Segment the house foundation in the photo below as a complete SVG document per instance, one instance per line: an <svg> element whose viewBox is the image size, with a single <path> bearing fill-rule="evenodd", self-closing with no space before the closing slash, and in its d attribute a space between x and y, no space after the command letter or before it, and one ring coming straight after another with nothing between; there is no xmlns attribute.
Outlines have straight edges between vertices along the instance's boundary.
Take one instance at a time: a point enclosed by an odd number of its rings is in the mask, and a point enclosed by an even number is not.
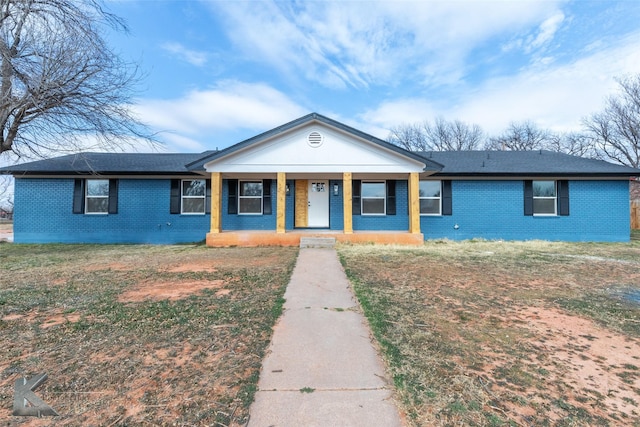
<svg viewBox="0 0 640 427"><path fill-rule="evenodd" d="M364 243L410 245L419 246L424 244L424 235L420 233L415 233L392 231L355 231L349 234L333 231L314 231L310 230L298 231L288 231L284 233L278 233L274 231L259 231L226 231L218 233L208 233L206 237L206 244L210 247L222 247L239 246L244 247L267 246L299 246L302 237L316 237L335 238L337 242L346 243Z"/></svg>

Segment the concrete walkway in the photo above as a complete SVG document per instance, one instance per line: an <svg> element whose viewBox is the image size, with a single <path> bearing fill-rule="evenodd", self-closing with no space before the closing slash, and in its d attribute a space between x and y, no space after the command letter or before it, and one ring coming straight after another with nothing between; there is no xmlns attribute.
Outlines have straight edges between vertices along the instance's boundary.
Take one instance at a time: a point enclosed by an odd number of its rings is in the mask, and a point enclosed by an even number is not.
<svg viewBox="0 0 640 427"><path fill-rule="evenodd" d="M392 398L391 387L386 383L383 365L372 344L369 330L356 302L345 274L334 249L301 249L292 277L285 294L284 313L277 323L268 353L263 363L255 400L250 409L249 427L328 426L402 426L401 418Z"/></svg>

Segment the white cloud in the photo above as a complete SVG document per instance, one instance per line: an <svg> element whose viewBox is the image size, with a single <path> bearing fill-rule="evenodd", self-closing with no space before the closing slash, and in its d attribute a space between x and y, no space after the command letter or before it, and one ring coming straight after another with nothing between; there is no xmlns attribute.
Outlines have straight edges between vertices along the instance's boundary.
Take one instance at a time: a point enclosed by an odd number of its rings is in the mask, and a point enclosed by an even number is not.
<svg viewBox="0 0 640 427"><path fill-rule="evenodd" d="M545 68L539 66L512 76L497 77L487 80L472 92L459 92L454 102L442 107L443 103L417 98L384 100L378 107L364 112L361 117L372 128L388 129L393 126L408 122L416 122L441 116L451 120L456 119L478 124L488 133L494 134L502 132L511 121L532 120L541 127L559 131L580 130L583 118L602 109L605 97L614 93L617 87L614 77L637 72L640 61L640 32L628 36L615 46L598 50L591 49L586 56L564 65L553 64Z"/></svg>
<svg viewBox="0 0 640 427"><path fill-rule="evenodd" d="M417 123L438 115L437 111L434 106L425 99L399 99L384 101L377 108L365 112L358 116L359 119L362 123L360 129L380 138L386 139L389 133L389 129L399 125Z"/></svg>
<svg viewBox="0 0 640 427"><path fill-rule="evenodd" d="M556 32L564 20L565 16L562 12L558 12L544 21L539 28L538 34L534 37L532 37L526 48L527 52L537 49L551 42Z"/></svg>
<svg viewBox="0 0 640 427"><path fill-rule="evenodd" d="M259 83L247 83L231 80L218 82L214 88L203 90L194 90L177 99L155 99L141 100L135 109L140 118L161 133L161 137L183 149L201 149L203 140L215 137L217 133L241 129L247 129L255 131L264 131L309 113L281 92L265 84Z"/></svg>
<svg viewBox="0 0 640 427"><path fill-rule="evenodd" d="M168 151L185 152L199 152L206 151L207 147L203 143L192 138L187 137L183 135L171 132L163 132L160 137L166 144L167 148L170 147L172 149Z"/></svg>
<svg viewBox="0 0 640 427"><path fill-rule="evenodd" d="M391 85L405 77L418 75L419 79L428 83L454 81L465 73L464 66L466 55L475 47L498 35L520 31L542 24L537 43L543 43L551 37L560 24L562 15L557 8L560 1L528 2L447 2L435 1L417 2L397 1L375 2L260 2L215 2L210 4L212 9L223 16L228 36L248 59L268 64L292 77L301 78L333 88L364 88L376 85Z"/></svg>
<svg viewBox="0 0 640 427"><path fill-rule="evenodd" d="M167 42L163 44L162 43L161 48L166 51L182 60L191 64L195 66L201 66L205 65L208 59L208 54L204 52L193 50L187 48L181 44L176 42Z"/></svg>

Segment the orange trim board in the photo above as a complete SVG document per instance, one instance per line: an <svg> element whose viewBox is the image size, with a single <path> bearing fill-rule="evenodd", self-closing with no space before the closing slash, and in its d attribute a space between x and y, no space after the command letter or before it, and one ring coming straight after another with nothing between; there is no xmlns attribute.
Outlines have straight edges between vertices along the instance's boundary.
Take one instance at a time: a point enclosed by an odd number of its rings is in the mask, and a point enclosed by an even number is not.
<svg viewBox="0 0 640 427"><path fill-rule="evenodd" d="M283 234L272 231L230 231L219 233L208 233L206 237L206 244L210 247L222 247L237 246L244 247L267 246L299 246L301 237L318 237L335 238L337 242L346 243L363 243L386 244L412 245L416 246L424 244L424 235L420 233L396 232L383 231L381 232L355 232L351 234L324 232L287 232Z"/></svg>

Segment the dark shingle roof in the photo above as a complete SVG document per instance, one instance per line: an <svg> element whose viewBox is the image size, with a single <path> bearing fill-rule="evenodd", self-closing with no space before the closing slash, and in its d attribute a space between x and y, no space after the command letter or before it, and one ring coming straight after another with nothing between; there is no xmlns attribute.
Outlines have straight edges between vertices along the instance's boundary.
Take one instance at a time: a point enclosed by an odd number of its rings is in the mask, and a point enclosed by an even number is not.
<svg viewBox="0 0 640 427"><path fill-rule="evenodd" d="M640 176L640 170L599 160L589 159L543 150L541 151L474 151L422 152L410 153L410 157L424 160L428 165L427 170L442 169L433 176L550 176L611 177ZM91 174L114 175L193 175L204 172L203 165L215 158L220 153L228 152L227 149L220 152L208 151L201 153L81 153L0 168L0 174L27 175L84 175ZM257 142L252 139L236 145L244 144L248 141Z"/></svg>
<svg viewBox="0 0 640 427"><path fill-rule="evenodd" d="M418 154L444 165L443 169L435 175L440 176L520 176L524 175L555 176L630 176L640 175L640 170L599 160L589 159L566 154L542 150L536 151L458 151L436 152L422 152Z"/></svg>
<svg viewBox="0 0 640 427"><path fill-rule="evenodd" d="M10 173L16 175L25 174L29 175L40 174L54 175L67 174L77 174L81 175L97 173L105 175L122 174L144 175L155 174L193 174L191 170L187 169L186 165L211 153L211 150L203 153L191 153L187 154L171 153L83 153L69 155L0 168L0 173Z"/></svg>
<svg viewBox="0 0 640 427"><path fill-rule="evenodd" d="M373 143L404 156L426 164L425 171L439 171L443 166L430 159L425 159L417 153L408 151L400 147L334 120L317 113L312 113L285 124L236 144L220 151L212 153L187 166L192 170L203 170L205 164L217 158L225 156L234 152L295 128L314 121L320 122Z"/></svg>

